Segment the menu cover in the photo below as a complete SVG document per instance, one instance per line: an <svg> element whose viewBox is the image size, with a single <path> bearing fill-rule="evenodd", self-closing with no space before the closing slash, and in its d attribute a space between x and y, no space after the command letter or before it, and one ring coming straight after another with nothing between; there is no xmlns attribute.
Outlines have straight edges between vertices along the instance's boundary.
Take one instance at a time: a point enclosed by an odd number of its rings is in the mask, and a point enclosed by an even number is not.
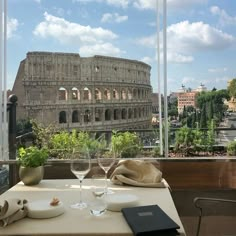
<svg viewBox="0 0 236 236"><path fill-rule="evenodd" d="M176 229L180 229L179 225L174 222L158 205L146 205L148 206L143 206L124 208L121 210L126 220L133 232L135 236L143 236L143 235L147 236L152 235L169 236L173 236L178 235L178 233Z"/></svg>

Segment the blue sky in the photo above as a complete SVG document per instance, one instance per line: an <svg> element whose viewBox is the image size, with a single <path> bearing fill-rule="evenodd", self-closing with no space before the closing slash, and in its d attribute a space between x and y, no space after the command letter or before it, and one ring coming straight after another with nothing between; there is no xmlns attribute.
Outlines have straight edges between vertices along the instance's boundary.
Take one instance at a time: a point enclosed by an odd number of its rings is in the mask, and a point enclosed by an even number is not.
<svg viewBox="0 0 236 236"><path fill-rule="evenodd" d="M83 57L98 55L105 55L138 60L148 63L152 67L151 74L151 82L154 92L157 92L156 41L156 0L8 0L8 40L7 45L8 49L8 88L12 88L20 61L24 59L28 51L38 51L71 52L78 53ZM168 13L167 18L167 61L168 92L177 91L182 84L195 90L202 83L209 89L213 88L222 89L227 87L227 81L236 77L236 5L234 0L167 0ZM162 41L161 43L161 55L162 53Z"/></svg>

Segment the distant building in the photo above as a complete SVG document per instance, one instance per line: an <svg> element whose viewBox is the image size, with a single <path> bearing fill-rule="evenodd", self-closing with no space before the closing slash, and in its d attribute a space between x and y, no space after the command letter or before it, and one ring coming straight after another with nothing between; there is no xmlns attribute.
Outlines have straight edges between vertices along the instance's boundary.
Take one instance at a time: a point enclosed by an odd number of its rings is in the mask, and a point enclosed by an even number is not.
<svg viewBox="0 0 236 236"><path fill-rule="evenodd" d="M152 99L151 97L152 101L152 113L156 114L159 113L159 94L157 93L152 93ZM163 95L161 95L162 103L163 105Z"/></svg>
<svg viewBox="0 0 236 236"><path fill-rule="evenodd" d="M225 100L225 103L228 107L228 111L231 111L236 112L236 98L232 97L231 97L229 101ZM232 80L230 80L226 83L228 83L228 88Z"/></svg>
<svg viewBox="0 0 236 236"><path fill-rule="evenodd" d="M205 91L206 93L207 89L206 86L201 83L199 87L196 89L194 90L197 92L201 92Z"/></svg>
<svg viewBox="0 0 236 236"><path fill-rule="evenodd" d="M196 107L196 96L197 92L193 91L195 92L189 92L179 93L178 96L178 113L182 113L184 108L184 107L193 106L195 109Z"/></svg>
<svg viewBox="0 0 236 236"><path fill-rule="evenodd" d="M83 57L75 53L32 52L29 52L24 60L20 64L14 84L12 93L16 94L18 98L17 115L18 119L23 118L25 119L32 118L46 125L53 123L60 128L69 130L76 128L87 130L101 130L122 129L149 128L151 125L152 111L152 103L151 98L152 92L152 88L150 84L150 73L151 67L143 62L119 58L101 56Z"/></svg>
<svg viewBox="0 0 236 236"><path fill-rule="evenodd" d="M157 93L152 93L152 113L158 113L159 111L159 94Z"/></svg>
<svg viewBox="0 0 236 236"><path fill-rule="evenodd" d="M178 112L179 114L183 112L184 107L192 106L192 107L196 108L196 97L198 93L205 91L207 91L207 89L202 83L197 89L194 90L188 89L187 90L183 84L180 89L177 91L178 107Z"/></svg>

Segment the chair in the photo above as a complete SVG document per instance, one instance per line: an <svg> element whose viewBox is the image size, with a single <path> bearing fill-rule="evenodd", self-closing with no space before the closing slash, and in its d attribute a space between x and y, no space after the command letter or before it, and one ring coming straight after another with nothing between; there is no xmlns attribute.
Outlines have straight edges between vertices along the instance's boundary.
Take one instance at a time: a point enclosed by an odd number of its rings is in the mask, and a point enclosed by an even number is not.
<svg viewBox="0 0 236 236"><path fill-rule="evenodd" d="M199 236L202 221L202 217L205 216L215 216L219 215L223 216L227 215L231 215L232 212L235 217L236 213L236 208L232 208L232 204L235 204L236 207L236 200L217 198L197 197L195 197L193 201L194 202L194 206L199 210L199 215L196 236ZM217 224L219 222L214 222L217 229L220 227L224 230L224 228ZM231 228L233 227L235 231L234 230L234 235L236 235L236 228L235 223ZM226 235L232 235L231 233L229 234L223 234ZM228 205L226 208L226 204Z"/></svg>

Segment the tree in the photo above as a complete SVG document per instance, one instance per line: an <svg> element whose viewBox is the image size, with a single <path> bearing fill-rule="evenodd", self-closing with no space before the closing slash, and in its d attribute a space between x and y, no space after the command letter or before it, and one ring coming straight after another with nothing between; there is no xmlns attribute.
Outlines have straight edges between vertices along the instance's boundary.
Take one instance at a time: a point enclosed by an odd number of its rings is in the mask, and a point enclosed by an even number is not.
<svg viewBox="0 0 236 236"><path fill-rule="evenodd" d="M175 119L178 115L178 110L177 106L178 102L177 97L173 97L173 98L169 100L168 105L168 115L170 118L174 118Z"/></svg>
<svg viewBox="0 0 236 236"><path fill-rule="evenodd" d="M207 145L208 151L212 151L211 152L213 151L213 147L215 143L215 123L213 119L209 122L208 126L207 137Z"/></svg>
<svg viewBox="0 0 236 236"><path fill-rule="evenodd" d="M30 121L30 120L23 119L19 119L18 121L17 119L16 126L16 132L17 136L21 135L25 133L31 132L32 130L32 125Z"/></svg>
<svg viewBox="0 0 236 236"><path fill-rule="evenodd" d="M195 110L196 109L192 106L187 106L186 108L186 112L189 113L193 113Z"/></svg>
<svg viewBox="0 0 236 236"><path fill-rule="evenodd" d="M168 111L168 116L171 117L177 117L178 116L178 112L177 108L173 108L169 110Z"/></svg>
<svg viewBox="0 0 236 236"><path fill-rule="evenodd" d="M229 95L232 97L236 97L236 78L235 78L231 80L228 87Z"/></svg>
<svg viewBox="0 0 236 236"><path fill-rule="evenodd" d="M203 133L198 129L193 130L185 126L183 127L181 127L176 133L176 140L174 150L177 152L181 153L185 156L193 155L195 151L197 151L202 144L203 142L202 136L203 138Z"/></svg>
<svg viewBox="0 0 236 236"><path fill-rule="evenodd" d="M212 99L211 98L209 105L208 110L207 114L208 112L208 120L212 120L214 116L213 103Z"/></svg>
<svg viewBox="0 0 236 236"><path fill-rule="evenodd" d="M197 95L197 99L196 100L197 106L199 109L202 115L203 112L208 113L203 116L205 116L206 115L208 119L212 119L213 118L218 122L222 121L222 117L227 108L224 104L224 100L227 99L228 101L229 97L229 93L228 90L211 90L213 91L206 92L202 92ZM203 110L204 108L204 112Z"/></svg>
<svg viewBox="0 0 236 236"><path fill-rule="evenodd" d="M204 104L201 112L200 121L200 127L203 128L207 128L207 121L206 108L206 104Z"/></svg>

